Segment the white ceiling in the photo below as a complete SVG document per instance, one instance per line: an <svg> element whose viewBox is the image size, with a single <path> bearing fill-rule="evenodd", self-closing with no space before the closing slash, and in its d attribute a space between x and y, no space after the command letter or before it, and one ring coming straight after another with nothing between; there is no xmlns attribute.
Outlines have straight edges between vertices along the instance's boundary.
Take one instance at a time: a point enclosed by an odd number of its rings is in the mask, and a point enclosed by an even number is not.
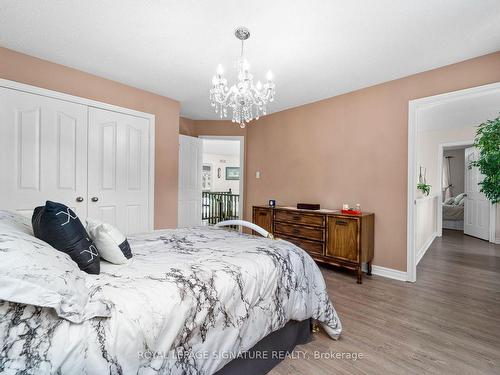
<svg viewBox="0 0 500 375"><path fill-rule="evenodd" d="M247 55L254 77L262 79L269 68L274 72L277 89L275 102L269 107L272 112L318 100L397 78L500 50L500 0L303 0L299 1L281 0L213 0L209 1L183 0L44 0L0 0L0 45L9 48L180 100L182 115L194 119L216 119L208 100L211 78L219 62L230 72L239 53L240 44L232 34L236 26L244 25L250 28L252 35L247 44Z"/></svg>
<svg viewBox="0 0 500 375"><path fill-rule="evenodd" d="M500 86L495 89L458 98L442 104L433 105L419 113L419 125L417 132L440 131L448 129L467 128L473 126L477 126L487 120L492 120L500 115Z"/></svg>
<svg viewBox="0 0 500 375"><path fill-rule="evenodd" d="M239 156L240 150L240 142L236 140L230 140L208 139L203 139L203 152L207 154Z"/></svg>

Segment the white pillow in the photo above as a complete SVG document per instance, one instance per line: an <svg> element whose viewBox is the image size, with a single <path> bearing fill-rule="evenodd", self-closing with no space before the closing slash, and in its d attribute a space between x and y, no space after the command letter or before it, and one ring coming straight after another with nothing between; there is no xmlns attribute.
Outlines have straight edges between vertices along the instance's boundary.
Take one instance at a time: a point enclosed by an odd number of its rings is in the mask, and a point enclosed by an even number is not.
<svg viewBox="0 0 500 375"><path fill-rule="evenodd" d="M22 231L11 227L8 223L0 222L0 300L49 308L54 309L58 316L74 323L79 323L94 317L108 317L111 313L112 304L90 291L86 285L86 279L88 275L80 270L67 254L55 249L43 241Z"/></svg>
<svg viewBox="0 0 500 375"><path fill-rule="evenodd" d="M452 205L454 201L455 198L453 197L451 197L447 199L444 202L444 204L448 205Z"/></svg>
<svg viewBox="0 0 500 375"><path fill-rule="evenodd" d="M462 200L464 199L464 195L466 194L462 193L458 195L457 195L454 200L454 205L459 205Z"/></svg>
<svg viewBox="0 0 500 375"><path fill-rule="evenodd" d="M132 257L131 249L127 240L123 234L118 229L111 225L94 219L88 218L87 221L87 231L92 240L95 244L101 257L111 263L116 264L123 264L127 263L127 260Z"/></svg>

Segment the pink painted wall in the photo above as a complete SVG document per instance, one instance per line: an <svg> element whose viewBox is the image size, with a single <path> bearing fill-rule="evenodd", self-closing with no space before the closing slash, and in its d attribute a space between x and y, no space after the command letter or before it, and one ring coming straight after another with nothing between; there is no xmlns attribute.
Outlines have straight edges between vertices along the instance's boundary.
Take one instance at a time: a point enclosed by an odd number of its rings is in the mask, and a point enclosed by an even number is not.
<svg viewBox="0 0 500 375"><path fill-rule="evenodd" d="M279 204L294 204L300 201L317 202L328 208L340 207L343 202L360 203L364 210L375 212L375 265L402 270L406 270L406 200L408 100L500 81L500 52L382 84L266 116L242 129L228 121L195 121L179 118L179 103L174 100L6 49L0 47L0 77L28 84L155 114L156 118L155 193L155 228L174 227L177 221L178 134L197 135L245 135L245 204L246 218L250 219L251 205L264 203L271 198L277 199ZM260 180L254 178L256 170L262 171Z"/></svg>
<svg viewBox="0 0 500 375"><path fill-rule="evenodd" d="M375 265L406 271L407 132L409 100L500 81L500 52L456 64L403 78L310 104L272 114L252 123L243 131L229 121L194 121L195 128L191 135L231 135L242 132L246 139L246 151L245 216L250 220L252 205L266 203L268 199L274 198L282 205L293 205L299 202L319 203L326 208L338 208L343 203L360 203L363 210L375 212ZM254 173L261 170L261 179L256 179Z"/></svg>
<svg viewBox="0 0 500 375"><path fill-rule="evenodd" d="M39 59L0 47L0 78L11 80L69 94L154 114L156 118L155 147L155 228L175 227L177 223L178 167L178 146L179 114L180 106L177 101L89 74L64 66Z"/></svg>
<svg viewBox="0 0 500 375"><path fill-rule="evenodd" d="M182 117L179 117L179 134L188 136L192 136L195 135L195 124L194 120Z"/></svg>

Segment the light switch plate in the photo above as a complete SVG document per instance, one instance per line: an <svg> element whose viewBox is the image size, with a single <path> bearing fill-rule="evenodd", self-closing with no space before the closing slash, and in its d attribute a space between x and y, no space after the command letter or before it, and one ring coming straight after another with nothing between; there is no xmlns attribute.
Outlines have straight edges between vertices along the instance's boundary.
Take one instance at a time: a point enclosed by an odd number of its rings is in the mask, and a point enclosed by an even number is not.
<svg viewBox="0 0 500 375"><path fill-rule="evenodd" d="M260 171L256 171L256 178L259 179L260 179Z"/></svg>

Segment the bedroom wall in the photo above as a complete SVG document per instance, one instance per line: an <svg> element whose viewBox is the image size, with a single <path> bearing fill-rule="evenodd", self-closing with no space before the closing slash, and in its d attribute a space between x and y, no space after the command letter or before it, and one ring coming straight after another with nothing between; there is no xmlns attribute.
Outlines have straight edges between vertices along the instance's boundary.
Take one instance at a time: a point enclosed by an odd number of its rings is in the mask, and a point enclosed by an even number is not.
<svg viewBox="0 0 500 375"><path fill-rule="evenodd" d="M226 167L238 167L240 162L239 155L215 154L203 153L203 164L210 164L212 167L212 186L211 191L216 192L227 192L230 188L233 194L239 194L239 180L226 180ZM217 177L217 171L219 167L221 170L220 178Z"/></svg>
<svg viewBox="0 0 500 375"><path fill-rule="evenodd" d="M181 117L179 117L179 134L182 135L191 136L195 135L195 121L187 118Z"/></svg>
<svg viewBox="0 0 500 375"><path fill-rule="evenodd" d="M431 191L428 197L423 197L421 192L416 189L415 224L415 250L417 255L417 259L424 254L432 240L435 238L438 232L438 195L440 192L442 184L441 173L438 173L438 153L440 144L445 143L473 140L475 135L475 129L473 126L454 128L435 130L431 129L424 131L418 131L415 145L416 149L416 161L417 175L420 165L426 169L426 183L431 185ZM462 186L463 184L463 172L462 173Z"/></svg>
<svg viewBox="0 0 500 375"><path fill-rule="evenodd" d="M6 79L86 98L154 114L156 115L155 148L155 228L175 227L177 225L178 161L179 105L177 101L145 91L102 78L71 68L39 59L7 49L0 47L0 78Z"/></svg>
<svg viewBox="0 0 500 375"><path fill-rule="evenodd" d="M217 136L215 135L226 136L242 136L246 137L248 135L248 131L251 127L251 125L245 128L241 128L236 124L230 121L222 120L192 120L193 124L190 130L193 136L206 135L210 135Z"/></svg>
<svg viewBox="0 0 500 375"><path fill-rule="evenodd" d="M446 143L468 141L472 141L475 136L476 128L472 125L468 127L454 129L436 130L420 132L417 133L416 150L417 158L416 166L422 166L426 168L427 172L427 183L431 185L431 195L434 196L438 194L442 184L441 178L438 178L438 156L439 144ZM462 185L463 183L463 171L462 173Z"/></svg>
<svg viewBox="0 0 500 375"><path fill-rule="evenodd" d="M416 227L414 239L414 244L418 262L424 254L432 240L437 236L437 218L438 200L437 196L425 197L417 198L415 204L415 227Z"/></svg>
<svg viewBox="0 0 500 375"><path fill-rule="evenodd" d="M194 135L230 135L237 133L246 137L245 216L251 220L251 205L266 203L269 198L276 198L279 204L291 205L300 201L320 203L323 207L338 208L343 202L360 203L364 210L375 212L375 265L406 271L406 231L408 104L409 100L500 81L500 52L492 54L392 81L346 94L269 115L251 123L247 128L242 130L229 121L195 121ZM254 173L261 170L261 179L256 179Z"/></svg>

